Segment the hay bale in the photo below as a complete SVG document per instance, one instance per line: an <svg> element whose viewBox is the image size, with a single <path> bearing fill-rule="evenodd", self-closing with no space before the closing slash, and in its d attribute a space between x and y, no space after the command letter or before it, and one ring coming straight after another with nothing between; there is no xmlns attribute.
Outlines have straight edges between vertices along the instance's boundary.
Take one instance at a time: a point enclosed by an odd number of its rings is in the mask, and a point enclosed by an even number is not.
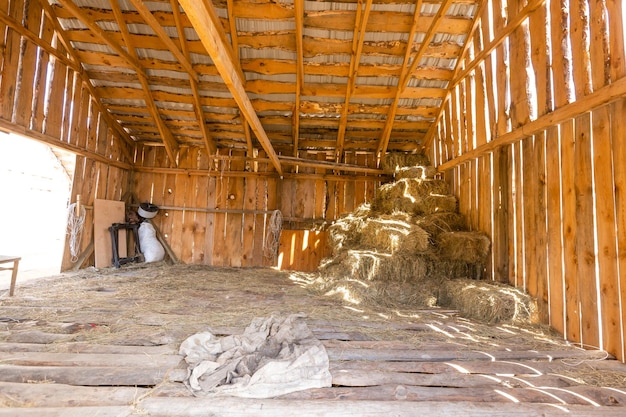
<svg viewBox="0 0 626 417"><path fill-rule="evenodd" d="M490 240L484 233L478 232L445 232L438 235L436 241L438 252L442 259L447 260L457 260L475 264L483 264L489 254L490 246Z"/></svg>
<svg viewBox="0 0 626 417"><path fill-rule="evenodd" d="M455 196L451 195L431 194L420 201L415 207L416 211L415 214L421 215L426 214L432 214L442 212L457 212L457 200Z"/></svg>
<svg viewBox="0 0 626 417"><path fill-rule="evenodd" d="M489 323L512 322L529 322L534 320L537 310L535 301L529 296L520 290L510 286L493 282L460 279L443 281L439 293L439 305L450 308L458 309L460 314L465 317L474 319Z"/></svg>
<svg viewBox="0 0 626 417"><path fill-rule="evenodd" d="M456 212L435 212L437 213L428 214L420 217L415 220L416 224L424 230L434 239L441 233L445 232L460 231L466 229L464 216Z"/></svg>
<svg viewBox="0 0 626 417"><path fill-rule="evenodd" d="M400 167L395 174L395 179L397 180L405 178L411 178L422 179L433 178L436 173L436 169L431 166L415 166L411 167Z"/></svg>
<svg viewBox="0 0 626 417"><path fill-rule="evenodd" d="M371 207L372 212L391 214L395 212L402 212L412 214L417 214L421 212L420 204L423 199L432 195L444 195L448 194L448 186L443 180L406 178L394 182L382 185L377 191L376 196L372 202Z"/></svg>
<svg viewBox="0 0 626 417"><path fill-rule="evenodd" d="M421 166L429 166L430 162L428 156L423 154L410 154L399 152L390 152L385 154L381 162L381 167L385 173L392 174L396 173L398 169L402 167Z"/></svg>
<svg viewBox="0 0 626 417"><path fill-rule="evenodd" d="M364 250L350 250L343 253L340 260L336 259L320 268L320 278L316 282L319 292L333 296L338 296L351 303L372 306L398 306L433 307L437 302L436 292L441 280L431 278L432 260L429 256L417 256L398 253L392 256Z"/></svg>
<svg viewBox="0 0 626 417"><path fill-rule="evenodd" d="M429 236L425 231L411 222L411 217L401 212L394 215L382 215L378 217L368 218L361 229L360 240L361 246L381 252L392 254L399 250L403 250L412 253L418 253L428 250L430 246Z"/></svg>
<svg viewBox="0 0 626 417"><path fill-rule="evenodd" d="M346 248L348 248L358 244L360 237L361 230L365 221L367 211L362 210L362 211L349 214L340 218L328 227L327 240L328 245L332 253L336 253Z"/></svg>

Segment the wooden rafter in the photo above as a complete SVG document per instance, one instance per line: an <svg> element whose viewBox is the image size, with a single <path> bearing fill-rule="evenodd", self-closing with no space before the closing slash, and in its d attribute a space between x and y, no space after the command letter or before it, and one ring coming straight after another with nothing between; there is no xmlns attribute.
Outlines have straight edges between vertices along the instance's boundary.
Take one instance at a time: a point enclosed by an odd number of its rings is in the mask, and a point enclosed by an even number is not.
<svg viewBox="0 0 626 417"><path fill-rule="evenodd" d="M133 140L126 131L122 129L118 122L113 119L108 111L104 107L92 84L86 81L87 77L81 65L76 52L67 38L65 32L60 25L49 3L42 0L41 5L48 19L52 22L54 29L58 35L61 42L70 56L72 64L70 67L74 69L78 67L77 71L83 80L83 84L88 90L90 95L94 98L94 102L98 108L101 115L107 123L126 144L132 148L136 145ZM124 146L120 146L121 151L132 165L134 160L130 151ZM60 59L58 55L58 50L51 54Z"/></svg>
<svg viewBox="0 0 626 417"><path fill-rule="evenodd" d="M292 130L293 140L293 156L297 158L299 147L300 117L301 94L302 88L304 82L304 61L303 57L304 49L303 41L304 31L304 0L294 0L296 48L296 77L295 100L292 116L293 120Z"/></svg>
<svg viewBox="0 0 626 417"><path fill-rule="evenodd" d="M194 104L193 109L201 131L205 147L209 155L217 153L217 146L207 126L205 114L203 110L199 89L198 79L198 75L192 66L189 57L189 51L177 0L171 0L171 5L180 44L181 54L184 58L185 66L188 70L190 77L189 81L192 92ZM143 3L133 0L133 4L138 3L144 14L146 14L147 21L160 38L162 37L170 39L165 33L159 23ZM173 48L177 50L176 45ZM158 33L156 29L160 29Z"/></svg>
<svg viewBox="0 0 626 417"><path fill-rule="evenodd" d="M121 46L110 40L108 35L94 22L91 22L77 9L77 17L92 30L94 30L100 39L116 50L120 50L124 51L124 55L133 62L137 62L136 72L143 90L143 98L160 134L167 153L170 160L170 165L177 166L177 155L178 145L171 132L161 117L152 94L145 70L138 63L135 47L130 39L128 29L121 10L117 0L110 0L111 7L121 33L126 45L128 52L125 52ZM66 0L61 0L62 3L66 3Z"/></svg>
<svg viewBox="0 0 626 417"><path fill-rule="evenodd" d="M343 107L338 131L335 158L338 162L343 161L343 154L345 139L345 134L349 110L350 101L355 88L357 75L363 47L366 29L369 16L371 10L372 0L366 0L365 9L363 11L363 0L358 0L355 25L353 34L352 53L348 78L348 82L346 90L345 102Z"/></svg>
<svg viewBox="0 0 626 417"><path fill-rule="evenodd" d="M244 83L245 79L243 75L243 71L241 70L239 53L238 34L236 23L236 18L234 12L235 7L233 1L234 0L227 0L228 18L231 42L234 60L240 72L241 72ZM250 131L250 127L245 117L242 117L242 126L246 140L247 150L249 156L253 155L253 149L252 136Z"/></svg>
<svg viewBox="0 0 626 417"><path fill-rule="evenodd" d="M444 19L447 11L452 2L451 0L443 0L435 16L431 19L431 24L419 48L412 57L412 61L410 66L407 70L408 58L406 54L405 57L403 72L401 75L393 102L390 107L385 126L376 151L380 157L386 152L389 142L399 101L407 86L422 57L429 46L431 41L435 34L438 27ZM415 32L419 26L419 9L421 9L421 0L418 0L414 17L413 25L407 48L410 48L413 38Z"/></svg>
<svg viewBox="0 0 626 417"><path fill-rule="evenodd" d="M238 105L240 111L244 114L256 136L279 174L283 172L279 159L266 133L244 88L243 78L225 41L225 34L211 2L207 0L200 1L194 0L178 0L183 8L219 72Z"/></svg>

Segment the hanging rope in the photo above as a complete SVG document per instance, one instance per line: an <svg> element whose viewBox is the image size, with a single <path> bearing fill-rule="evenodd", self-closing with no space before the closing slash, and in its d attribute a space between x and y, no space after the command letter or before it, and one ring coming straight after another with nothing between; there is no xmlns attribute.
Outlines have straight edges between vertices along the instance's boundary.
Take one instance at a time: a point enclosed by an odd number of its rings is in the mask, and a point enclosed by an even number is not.
<svg viewBox="0 0 626 417"><path fill-rule="evenodd" d="M280 210L274 210L271 215L266 236L264 247L264 255L267 259L276 260L278 253L280 236L282 229L283 218L282 214Z"/></svg>
<svg viewBox="0 0 626 417"><path fill-rule="evenodd" d="M69 235L68 242L71 256L70 260L74 263L78 260L79 252L86 212L84 206L79 205L77 209L77 203L73 203L69 205L67 215L67 234Z"/></svg>

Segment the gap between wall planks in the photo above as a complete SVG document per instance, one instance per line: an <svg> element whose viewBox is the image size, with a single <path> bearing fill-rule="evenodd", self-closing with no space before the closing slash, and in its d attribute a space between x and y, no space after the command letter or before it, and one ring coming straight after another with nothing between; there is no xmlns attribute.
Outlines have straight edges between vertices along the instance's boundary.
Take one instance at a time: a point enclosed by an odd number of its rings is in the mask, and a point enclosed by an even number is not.
<svg viewBox="0 0 626 417"><path fill-rule="evenodd" d="M625 357L626 307L626 237L623 201L625 170L622 166L626 158L622 123L626 109L622 95L626 91L622 6L620 1L594 2L553 0L550 4L550 20L544 4L529 15L526 22L502 38L502 42L479 62L471 62L467 56L462 65L472 67L442 108L430 153L450 178L457 178L455 192L466 215L472 220L471 210L479 210L479 219L493 219L491 228L480 223L479 228L493 235L494 279L501 280L503 272L508 270L509 283L526 288L546 302L549 315L543 318L568 339L587 347L603 347L623 361ZM487 168L481 159L489 155L495 158L491 208L479 192L479 208L465 203L468 193L474 192L476 180L485 183L487 177L480 171ZM475 147L471 146L473 134L462 115L483 101L481 83L488 83L490 78L498 88L485 97L485 122L472 123L477 138L486 137L487 141L478 140ZM494 0L492 16L486 10L478 26L484 35L493 33L494 40L506 31L498 12L499 0ZM518 3L510 3L508 20L514 17ZM484 42L476 33L472 38L475 46ZM467 169L478 162L479 173ZM507 211L496 201L507 201ZM477 102L467 101L468 94L476 97ZM507 55L515 72L506 66ZM507 223L506 233L502 232L501 222ZM448 152L460 143L460 151ZM492 211L487 216L482 210Z"/></svg>

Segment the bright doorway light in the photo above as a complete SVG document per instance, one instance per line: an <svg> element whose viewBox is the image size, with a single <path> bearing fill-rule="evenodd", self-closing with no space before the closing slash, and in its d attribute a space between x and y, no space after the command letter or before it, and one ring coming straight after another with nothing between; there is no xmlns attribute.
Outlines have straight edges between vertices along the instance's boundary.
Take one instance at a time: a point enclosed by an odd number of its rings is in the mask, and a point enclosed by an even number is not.
<svg viewBox="0 0 626 417"><path fill-rule="evenodd" d="M0 254L18 256L22 258L19 266L18 284L30 279L59 274L61 265L65 237L66 221L66 209L68 204L75 161L74 155L61 150L54 149L42 143L13 134L0 133ZM9 279L3 275L0 278L0 290L8 289Z"/></svg>

